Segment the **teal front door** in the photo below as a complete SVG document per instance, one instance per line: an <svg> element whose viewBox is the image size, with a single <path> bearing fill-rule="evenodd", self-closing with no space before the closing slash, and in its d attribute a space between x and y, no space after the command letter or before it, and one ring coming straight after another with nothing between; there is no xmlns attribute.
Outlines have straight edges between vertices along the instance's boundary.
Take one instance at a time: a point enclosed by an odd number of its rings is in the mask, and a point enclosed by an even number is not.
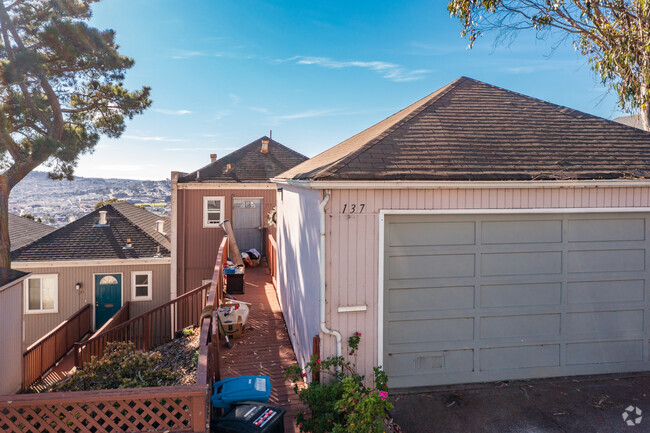
<svg viewBox="0 0 650 433"><path fill-rule="evenodd" d="M121 308L122 278L121 274L101 274L95 276L95 330L99 329Z"/></svg>

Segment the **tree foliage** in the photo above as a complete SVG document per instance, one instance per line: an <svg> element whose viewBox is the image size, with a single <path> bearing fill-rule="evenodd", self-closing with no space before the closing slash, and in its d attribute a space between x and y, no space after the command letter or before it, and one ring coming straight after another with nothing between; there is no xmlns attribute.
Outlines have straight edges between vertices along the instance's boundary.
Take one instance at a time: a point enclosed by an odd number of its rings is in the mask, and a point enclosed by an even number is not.
<svg viewBox="0 0 650 433"><path fill-rule="evenodd" d="M134 60L119 53L114 31L97 29L88 25L91 14L91 5L99 0L0 0L0 222L7 220L7 204L10 190L30 172L43 163L51 167L50 177L56 179L72 179L75 166L80 155L92 151L101 136L119 137L125 129L125 119L132 118L150 106L150 90L147 86L131 92L124 87L125 72L134 65ZM0 224L0 266L9 267L9 242L6 224Z"/></svg>
<svg viewBox="0 0 650 433"><path fill-rule="evenodd" d="M639 112L645 130L650 130L650 0L450 0L447 7L451 14L458 18L463 26L462 35L468 38L470 47L474 44L478 37L487 32L496 31L502 36L523 30L533 29L542 37L553 31L559 32L560 36L572 39L575 48L587 57L591 67L605 85L614 89L618 96L620 106L627 112Z"/></svg>

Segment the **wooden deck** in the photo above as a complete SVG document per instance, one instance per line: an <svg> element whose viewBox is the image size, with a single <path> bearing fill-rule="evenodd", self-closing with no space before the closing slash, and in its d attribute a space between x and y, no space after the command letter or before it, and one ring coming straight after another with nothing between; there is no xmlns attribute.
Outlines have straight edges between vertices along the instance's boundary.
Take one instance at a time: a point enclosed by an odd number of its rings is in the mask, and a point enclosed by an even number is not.
<svg viewBox="0 0 650 433"><path fill-rule="evenodd" d="M285 432L298 432L293 420L299 407L299 401L290 384L284 380L284 371L296 361L274 286L272 285L270 272L266 264L262 263L258 267L246 269L244 294L234 295L237 299L252 304L251 309L242 338L230 340L233 346L230 350L223 343L220 347L221 365L221 378L248 375L265 375L270 377L273 389L269 403L286 409L285 420Z"/></svg>

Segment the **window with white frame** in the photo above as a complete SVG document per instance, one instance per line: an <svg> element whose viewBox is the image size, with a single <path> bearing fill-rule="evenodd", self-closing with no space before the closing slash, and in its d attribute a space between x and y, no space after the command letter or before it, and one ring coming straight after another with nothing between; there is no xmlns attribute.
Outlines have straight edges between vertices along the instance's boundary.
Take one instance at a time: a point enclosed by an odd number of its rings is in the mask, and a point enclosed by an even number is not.
<svg viewBox="0 0 650 433"><path fill-rule="evenodd" d="M24 281L25 305L25 313L58 313L58 275L53 274L47 275L32 275Z"/></svg>
<svg viewBox="0 0 650 433"><path fill-rule="evenodd" d="M203 197L203 227L206 228L213 227L217 227L224 220L225 208L225 197Z"/></svg>
<svg viewBox="0 0 650 433"><path fill-rule="evenodd" d="M131 297L133 301L141 301L152 300L152 271L138 271L136 272L132 272L132 297Z"/></svg>

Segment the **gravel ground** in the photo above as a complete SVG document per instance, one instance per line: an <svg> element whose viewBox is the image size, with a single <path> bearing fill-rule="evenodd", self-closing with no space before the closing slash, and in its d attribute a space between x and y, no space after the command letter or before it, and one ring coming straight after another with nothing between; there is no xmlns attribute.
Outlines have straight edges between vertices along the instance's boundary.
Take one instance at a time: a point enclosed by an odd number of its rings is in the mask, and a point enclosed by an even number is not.
<svg viewBox="0 0 650 433"><path fill-rule="evenodd" d="M195 354L198 349L200 332L200 328L187 328L182 332L189 335L184 335L154 349L152 352L158 352L163 356L157 366L162 368L166 368L178 374L179 378L173 385L187 385L196 383L196 376L197 364L195 361Z"/></svg>

